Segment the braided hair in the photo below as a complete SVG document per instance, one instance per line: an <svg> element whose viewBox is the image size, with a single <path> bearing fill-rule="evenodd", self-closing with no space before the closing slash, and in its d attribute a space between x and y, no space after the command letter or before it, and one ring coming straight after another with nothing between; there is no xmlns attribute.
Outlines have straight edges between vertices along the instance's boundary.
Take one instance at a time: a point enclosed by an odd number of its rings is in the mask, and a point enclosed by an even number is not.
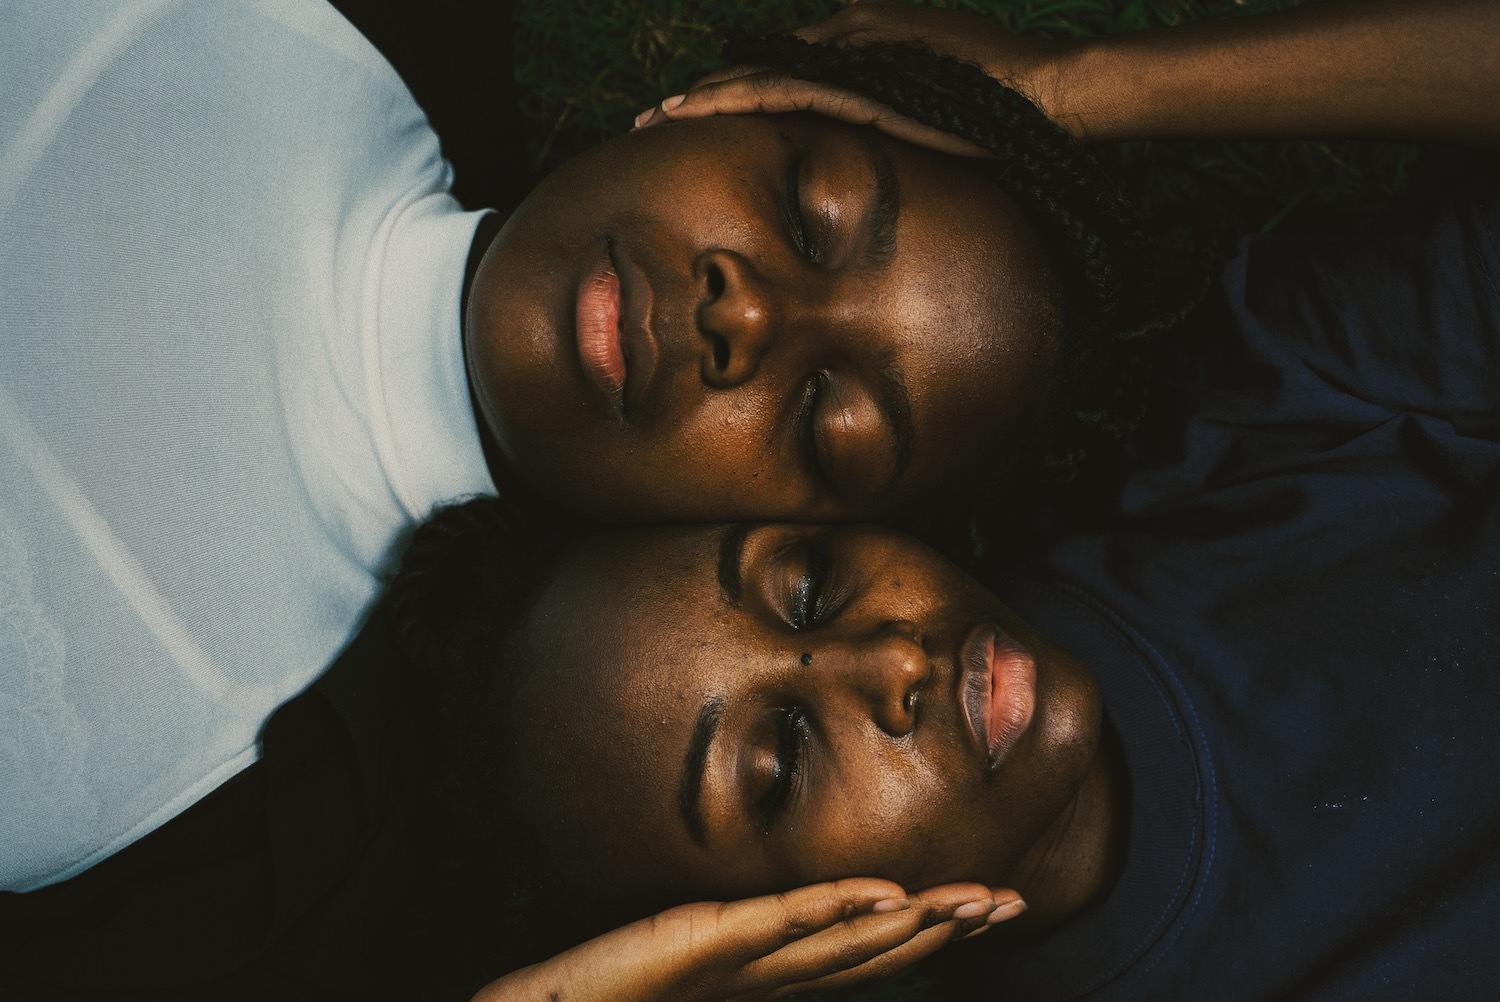
<svg viewBox="0 0 1500 1002"><path fill-rule="evenodd" d="M1013 198L1063 265L1063 342L1059 353L1054 404L1035 445L1022 459L1028 477L1007 476L1008 505L1013 511L1019 487L1039 480L1034 501L1077 478L1093 458L1114 453L1139 422L1143 406L1143 370L1156 334L1178 323L1207 282L1167 309L1158 304L1155 268L1140 214L1118 189L1101 163L1022 94L996 80L977 66L907 43L874 43L844 47L811 43L787 34L757 38L733 36L724 51L731 62L767 65L795 78L830 84L869 97L916 121L967 140L994 156L989 169L995 184ZM1016 473L1014 463L996 477Z"/></svg>

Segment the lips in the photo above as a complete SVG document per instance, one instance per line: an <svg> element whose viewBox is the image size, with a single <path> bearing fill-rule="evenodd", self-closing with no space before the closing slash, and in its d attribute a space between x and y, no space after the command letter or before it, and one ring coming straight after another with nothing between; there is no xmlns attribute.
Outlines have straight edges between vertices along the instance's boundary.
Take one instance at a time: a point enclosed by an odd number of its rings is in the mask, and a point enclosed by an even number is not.
<svg viewBox="0 0 1500 1002"><path fill-rule="evenodd" d="M618 275L606 247L603 254L591 264L579 286L576 301L576 336L579 355L585 374L607 397L623 417L624 391L628 373L621 332L622 297Z"/></svg>
<svg viewBox="0 0 1500 1002"><path fill-rule="evenodd" d="M1033 656L1019 643L994 626L981 626L971 634L962 651L959 696L966 720L986 760L986 769L996 769L1028 729L1034 716L1036 692L1036 665Z"/></svg>
<svg viewBox="0 0 1500 1002"><path fill-rule="evenodd" d="M656 367L657 349L649 324L652 295L643 271L607 239L587 267L578 287L575 308L575 328L579 358L587 379L604 394L622 421L639 409L640 398Z"/></svg>

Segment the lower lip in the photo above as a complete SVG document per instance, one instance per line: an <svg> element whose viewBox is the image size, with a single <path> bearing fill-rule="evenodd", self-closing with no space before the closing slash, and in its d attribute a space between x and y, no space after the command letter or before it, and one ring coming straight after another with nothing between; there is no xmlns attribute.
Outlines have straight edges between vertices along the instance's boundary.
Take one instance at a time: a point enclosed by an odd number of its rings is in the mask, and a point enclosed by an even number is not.
<svg viewBox="0 0 1500 1002"><path fill-rule="evenodd" d="M982 647L984 667L973 681L978 687L971 714L982 720L989 768L999 765L1028 729L1034 717L1036 692L1036 665L1033 656L1021 645L998 630L991 630Z"/></svg>
<svg viewBox="0 0 1500 1002"><path fill-rule="evenodd" d="M579 284L576 303L576 336L579 355L585 374L604 393L619 412L623 413L623 393L626 381L627 368L621 338L621 296L619 279L606 249Z"/></svg>

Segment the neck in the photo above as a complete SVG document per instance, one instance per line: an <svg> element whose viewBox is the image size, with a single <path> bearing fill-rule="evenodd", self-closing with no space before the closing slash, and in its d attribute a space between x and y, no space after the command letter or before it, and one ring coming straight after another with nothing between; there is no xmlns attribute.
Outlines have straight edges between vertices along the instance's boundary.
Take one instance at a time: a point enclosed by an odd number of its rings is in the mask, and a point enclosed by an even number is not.
<svg viewBox="0 0 1500 1002"><path fill-rule="evenodd" d="M467 260L460 301L462 311L461 336L471 404L485 461L497 490L502 494L511 494L515 489L515 481L486 415L475 394L472 362L469 355L470 339L470 300L479 267L502 226L504 217L496 213L489 213L479 221Z"/></svg>
<svg viewBox="0 0 1500 1002"><path fill-rule="evenodd" d="M1011 883L1029 904L1027 914L1005 927L1015 935L1036 935L1049 931L1108 894L1123 870L1127 811L1127 788L1118 745L1108 726L1101 738L1100 750L1071 803L1062 812L1036 847L1022 860Z"/></svg>

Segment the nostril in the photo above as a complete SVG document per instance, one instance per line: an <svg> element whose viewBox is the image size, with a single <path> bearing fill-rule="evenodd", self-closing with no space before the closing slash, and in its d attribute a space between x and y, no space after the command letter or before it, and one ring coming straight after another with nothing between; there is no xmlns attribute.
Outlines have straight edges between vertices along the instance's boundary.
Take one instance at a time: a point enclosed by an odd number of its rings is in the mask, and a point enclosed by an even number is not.
<svg viewBox="0 0 1500 1002"><path fill-rule="evenodd" d="M715 371L722 372L728 367L730 359L730 351L729 344L722 336L709 332L707 335L711 344L713 363Z"/></svg>
<svg viewBox="0 0 1500 1002"><path fill-rule="evenodd" d="M712 299L718 299L723 293L725 289L725 276L723 270L716 264L710 262L706 268L706 280L708 293Z"/></svg>

